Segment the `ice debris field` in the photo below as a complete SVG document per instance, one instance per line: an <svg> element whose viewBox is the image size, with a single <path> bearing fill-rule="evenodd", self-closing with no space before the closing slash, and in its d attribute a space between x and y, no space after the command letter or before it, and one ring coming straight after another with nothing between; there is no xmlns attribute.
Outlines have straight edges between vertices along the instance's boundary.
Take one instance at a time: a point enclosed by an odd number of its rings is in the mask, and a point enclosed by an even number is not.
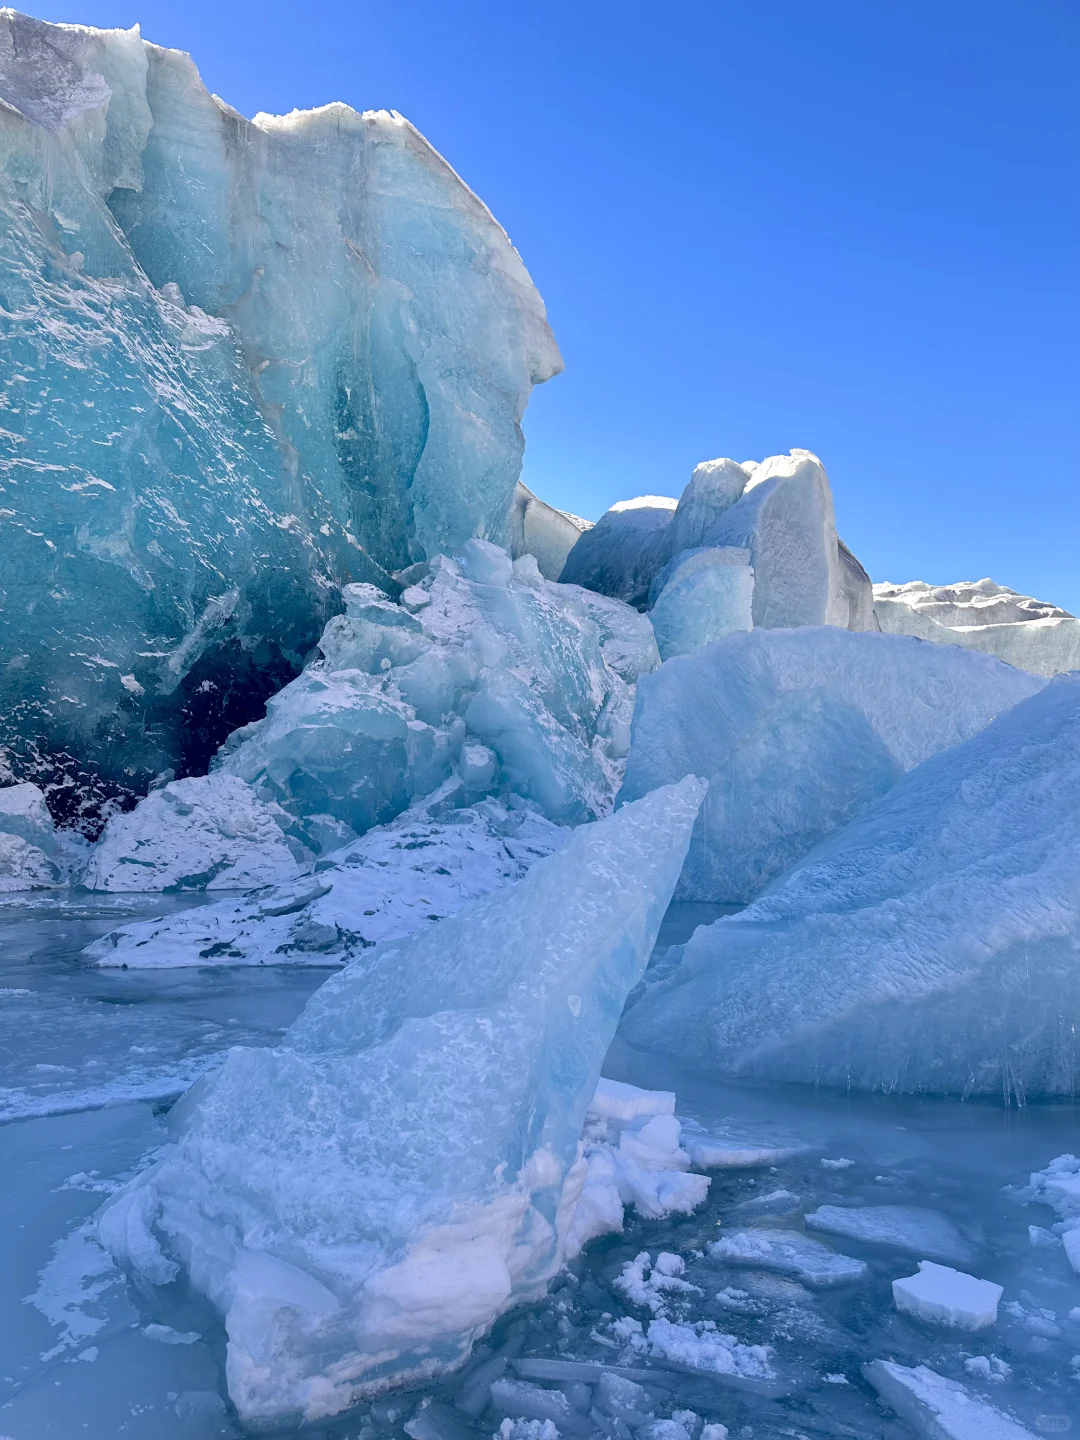
<svg viewBox="0 0 1080 1440"><path fill-rule="evenodd" d="M529 390L562 369L541 299L511 242L484 204L402 116L341 106L248 120L206 90L191 59L127 32L52 25L0 9L0 205L3 209L0 420L0 1435L6 1440L194 1440L262 1434L324 1440L1020 1439L1080 1427L1080 1050L1080 620L993 581L875 583L840 537L825 465L806 449L753 461L705 460L673 495L628 496L594 523L552 507L519 482Z"/></svg>

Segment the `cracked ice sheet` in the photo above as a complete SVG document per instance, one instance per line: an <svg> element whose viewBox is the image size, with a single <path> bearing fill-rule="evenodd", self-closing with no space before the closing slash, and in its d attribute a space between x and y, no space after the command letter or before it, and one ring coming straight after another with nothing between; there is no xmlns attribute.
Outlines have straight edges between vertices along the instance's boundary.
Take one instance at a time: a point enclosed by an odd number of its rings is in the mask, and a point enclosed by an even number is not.
<svg viewBox="0 0 1080 1440"><path fill-rule="evenodd" d="M534 861L559 849L571 832L526 809L489 801L433 819L423 804L328 856L309 877L168 918L123 926L87 947L86 956L103 966L166 968L189 966L279 964L322 966L341 963L379 941L400 939L454 913L470 901L522 878Z"/></svg>

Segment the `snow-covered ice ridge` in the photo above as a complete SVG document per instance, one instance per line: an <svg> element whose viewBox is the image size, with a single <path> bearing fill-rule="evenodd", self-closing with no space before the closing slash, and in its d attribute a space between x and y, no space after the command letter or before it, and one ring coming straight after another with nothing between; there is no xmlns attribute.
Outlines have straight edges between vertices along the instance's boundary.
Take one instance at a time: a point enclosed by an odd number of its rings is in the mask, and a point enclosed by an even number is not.
<svg viewBox="0 0 1080 1440"><path fill-rule="evenodd" d="M976 582L960 582L945 586L932 586L919 580L903 584L879 583L874 585L874 612L881 631L910 635L939 644L959 645L987 652L1022 669L1049 676L1080 668L1080 621L1056 605L1026 597L986 577Z"/></svg>
<svg viewBox="0 0 1080 1440"><path fill-rule="evenodd" d="M21 779L41 780L66 818L114 793L140 793L160 770L198 767L231 726L257 715L259 702L296 672L347 581L369 581L479 535L510 545L523 441L521 420L532 386L562 369L541 301L517 252L485 206L402 115L335 105L248 120L206 90L190 57L125 31L43 23L7 9L0 12L0 202L6 305L0 400L3 555L1 738ZM536 502L517 526L545 538L552 565L572 544L572 522Z"/></svg>

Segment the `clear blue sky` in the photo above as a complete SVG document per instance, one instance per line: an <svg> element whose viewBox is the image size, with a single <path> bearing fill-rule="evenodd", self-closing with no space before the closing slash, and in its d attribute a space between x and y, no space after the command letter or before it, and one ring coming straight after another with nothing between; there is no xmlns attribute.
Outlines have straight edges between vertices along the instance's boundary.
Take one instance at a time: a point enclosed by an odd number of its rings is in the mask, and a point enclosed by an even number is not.
<svg viewBox="0 0 1080 1440"><path fill-rule="evenodd" d="M292 0L56 0L40 17L109 25L141 23L145 38L191 51L210 87L247 115L344 100L359 108L393 107L409 117L490 205L519 248L546 300L567 372L536 392L527 419L526 482L550 501L593 518L615 500L647 491L677 495L696 461L726 454L741 460L805 445L822 455L833 483L840 531L878 580L993 578L1080 612L1080 363L1078 357L1080 214L1080 9L1075 0L700 0L654 6L622 0L395 0L297 4Z"/></svg>

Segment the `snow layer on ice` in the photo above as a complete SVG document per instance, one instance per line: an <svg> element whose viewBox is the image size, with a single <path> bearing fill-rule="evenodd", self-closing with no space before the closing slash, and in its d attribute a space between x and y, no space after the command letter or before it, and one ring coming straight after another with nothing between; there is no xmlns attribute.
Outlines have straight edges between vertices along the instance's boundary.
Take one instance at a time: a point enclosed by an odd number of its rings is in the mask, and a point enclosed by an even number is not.
<svg viewBox="0 0 1080 1440"><path fill-rule="evenodd" d="M864 1088L958 1094L1072 1095L1080 1081L1072 1035L1080 1019L1077 959L1080 948L1080 677L1061 676L961 745L925 761L847 828L828 840L745 911L697 930L669 975L649 988L623 1021L626 1037L720 1071Z"/></svg>
<svg viewBox="0 0 1080 1440"><path fill-rule="evenodd" d="M186 1096L176 1117L176 1151L116 1202L131 1206L146 1193L147 1234L185 1263L193 1283L226 1315L229 1392L246 1422L329 1416L390 1383L454 1367L503 1309L542 1288L560 1264L586 1166L577 1160L581 1126L626 995L643 971L680 868L704 784L689 778L572 835L560 851L537 863L523 881L404 941L385 943L324 984L275 1050L232 1049L222 1069Z"/></svg>
<svg viewBox="0 0 1080 1440"><path fill-rule="evenodd" d="M901 637L849 633L833 627L732 634L697 656L676 658L639 683L628 762L618 803L692 772L711 781L676 897L685 901L745 902L890 788L906 770L979 732L998 714L1036 692L1044 682L987 657L953 649L935 648Z"/></svg>
<svg viewBox="0 0 1080 1440"><path fill-rule="evenodd" d="M532 863L558 849L570 833L522 805L515 808L493 800L462 809L442 809L437 796L329 855L308 876L237 899L233 898L164 918L127 923L91 944L84 953L99 965L141 968L252 964L341 964L378 942L400 939L454 913L470 901L523 877Z"/></svg>
<svg viewBox="0 0 1080 1440"><path fill-rule="evenodd" d="M290 846L285 833L292 819L278 807L260 800L250 786L233 776L219 774L170 782L141 801L133 812L112 816L91 855L81 882L87 889L103 891L155 891L241 889L284 882L300 875L300 861L314 858L296 839Z"/></svg>
<svg viewBox="0 0 1080 1440"><path fill-rule="evenodd" d="M514 793L534 800L553 822L576 823L606 813L617 787L629 741L629 721L637 672L659 663L649 621L620 602L545 581L529 555L512 563L505 551L474 538L456 556L416 566L398 605L370 584L345 587L346 613L331 620L319 643L323 657L269 701L266 718L234 733L215 762L225 773L238 776L299 820L322 815L358 834L391 818L454 775L477 795Z"/></svg>
<svg viewBox="0 0 1080 1440"><path fill-rule="evenodd" d="M863 1366L863 1374L885 1402L924 1440L1035 1440L1034 1433L957 1382L942 1376L925 1366L909 1368L888 1361L878 1360Z"/></svg>
<svg viewBox="0 0 1080 1440"><path fill-rule="evenodd" d="M930 1261L920 1261L916 1275L893 1280L892 1287L894 1302L898 1310L929 1322L972 1331L984 1329L996 1323L998 1303L1003 1293L1003 1286Z"/></svg>
<svg viewBox="0 0 1080 1440"><path fill-rule="evenodd" d="M142 42L138 32L49 25L6 9L0 17L0 204L7 315L0 402L9 448L0 470L5 526L0 642L8 659L0 689L1 737L21 778L41 779L56 805L74 813L112 793L143 789L159 770L198 762L297 668L335 604L336 589L483 536L507 545L523 444L521 419L532 386L562 368L541 301L518 255L485 206L401 115L337 105L248 120L206 90L189 56Z"/></svg>
<svg viewBox="0 0 1080 1440"><path fill-rule="evenodd" d="M900 585L885 583L874 585L874 609L880 629L891 633L906 634L941 644L952 644L985 651L1019 668L1047 676L1080 668L1080 621L1059 607L1024 596L985 577L979 581L935 587L919 580Z"/></svg>
<svg viewBox="0 0 1080 1440"><path fill-rule="evenodd" d="M805 1216L805 1224L811 1229L872 1245L878 1245L948 1261L969 1262L977 1251L949 1218L938 1211L923 1207L906 1205L854 1206L823 1205Z"/></svg>
<svg viewBox="0 0 1080 1440"><path fill-rule="evenodd" d="M758 1228L727 1233L707 1247L710 1256L729 1265L775 1272L814 1286L826 1286L861 1279L867 1274L867 1266L863 1261L838 1253L816 1239L793 1230Z"/></svg>

